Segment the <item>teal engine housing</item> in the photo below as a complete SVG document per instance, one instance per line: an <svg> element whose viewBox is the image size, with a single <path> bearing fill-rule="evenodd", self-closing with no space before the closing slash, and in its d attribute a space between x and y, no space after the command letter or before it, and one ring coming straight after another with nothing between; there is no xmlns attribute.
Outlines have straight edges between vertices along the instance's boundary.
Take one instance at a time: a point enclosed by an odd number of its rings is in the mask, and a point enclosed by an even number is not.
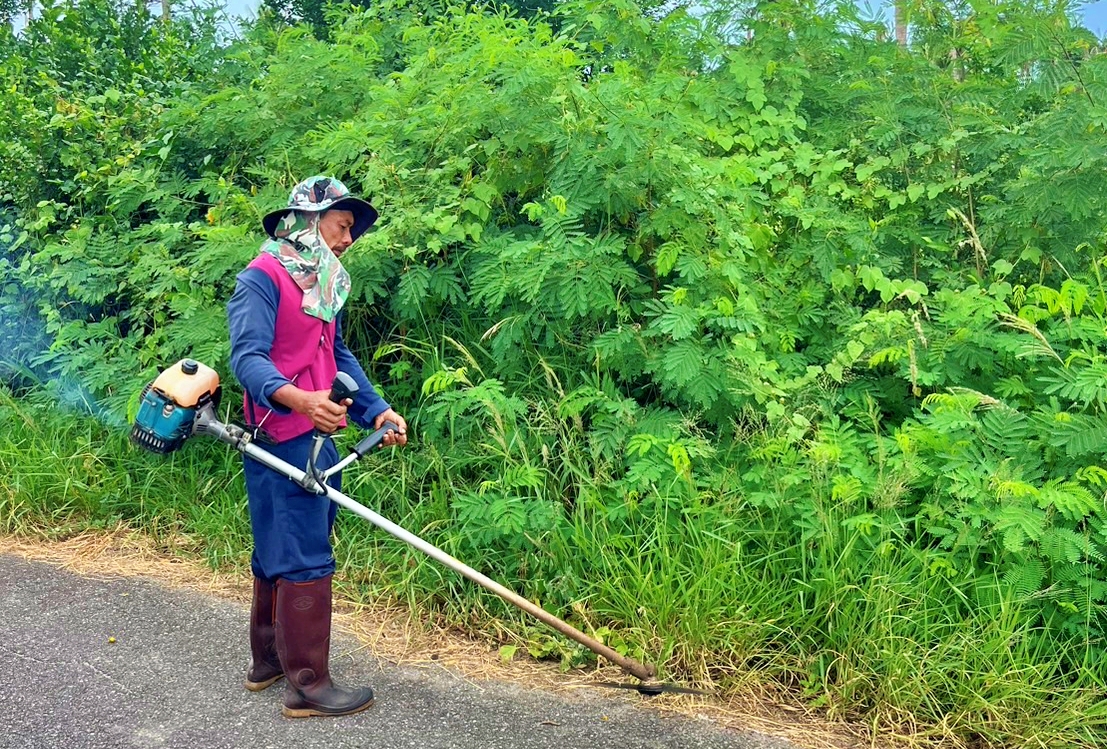
<svg viewBox="0 0 1107 749"><path fill-rule="evenodd" d="M196 408L181 407L165 394L152 387L147 387L142 396L138 412L131 431L130 438L135 444L149 451L162 454L173 452L191 435L196 414Z"/></svg>

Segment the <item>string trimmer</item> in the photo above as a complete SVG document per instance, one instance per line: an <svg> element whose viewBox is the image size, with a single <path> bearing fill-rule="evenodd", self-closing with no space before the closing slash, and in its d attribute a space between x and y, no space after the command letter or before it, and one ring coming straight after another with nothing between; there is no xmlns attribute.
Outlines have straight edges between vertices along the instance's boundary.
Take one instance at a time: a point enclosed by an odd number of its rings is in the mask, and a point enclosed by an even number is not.
<svg viewBox="0 0 1107 749"><path fill-rule="evenodd" d="M131 437L134 443L150 451L165 454L177 450L192 435L211 436L294 481L308 491L322 495L488 590L566 636L620 667L623 671L641 680L640 684L599 684L634 689L642 694L652 696L670 691L683 692L698 691L654 681L655 667L624 656L436 547L369 509L326 483L327 479L378 446L388 432L398 430L390 421L357 443L349 456L327 470L316 469L315 460L325 436L317 433L307 468L302 470L274 456L254 443L252 431L236 425L220 422L216 416L220 390L218 373L195 360L184 359L164 371L143 390ZM347 374L339 372L332 384L331 399L338 403L357 394L358 386Z"/></svg>

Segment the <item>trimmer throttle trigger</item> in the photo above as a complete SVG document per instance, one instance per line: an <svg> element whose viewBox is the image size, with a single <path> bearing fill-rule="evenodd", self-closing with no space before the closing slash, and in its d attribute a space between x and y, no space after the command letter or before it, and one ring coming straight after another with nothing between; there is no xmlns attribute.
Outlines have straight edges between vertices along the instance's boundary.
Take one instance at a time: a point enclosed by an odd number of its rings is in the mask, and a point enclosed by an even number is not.
<svg viewBox="0 0 1107 749"><path fill-rule="evenodd" d="M341 403L347 399L353 399L358 393L360 389L357 383L349 374L339 371L335 376L332 382L330 399L336 403Z"/></svg>

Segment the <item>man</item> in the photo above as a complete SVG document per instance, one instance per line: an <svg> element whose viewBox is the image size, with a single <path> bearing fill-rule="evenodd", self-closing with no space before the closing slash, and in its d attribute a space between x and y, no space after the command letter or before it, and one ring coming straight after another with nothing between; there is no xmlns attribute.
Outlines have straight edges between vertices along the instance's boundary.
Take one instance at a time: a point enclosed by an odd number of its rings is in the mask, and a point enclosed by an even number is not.
<svg viewBox="0 0 1107 749"><path fill-rule="evenodd" d="M338 258L377 220L377 211L367 202L355 197L336 179L316 175L294 186L287 207L266 214L262 222L268 238L257 257L237 278L236 288L228 305L232 369L243 387L246 418L272 454L295 466L306 466L314 430L330 434L344 426L347 415L364 428L376 429L389 420L399 427L384 437L384 445L406 445L406 423L372 387L363 369L342 341L339 313L350 291L350 278ZM331 579L336 567L329 539L337 509L326 497L309 493L289 479L246 457L244 465L254 547L251 564L255 579L250 621L251 661L244 686L258 692L287 675L282 713L289 717L344 715L364 710L374 702L372 688L342 689L333 683L328 672L331 619ZM347 372L361 387L355 398L336 403L330 400L330 385L337 370ZM315 464L322 471L338 462L337 451L329 439ZM328 482L340 489L338 474Z"/></svg>

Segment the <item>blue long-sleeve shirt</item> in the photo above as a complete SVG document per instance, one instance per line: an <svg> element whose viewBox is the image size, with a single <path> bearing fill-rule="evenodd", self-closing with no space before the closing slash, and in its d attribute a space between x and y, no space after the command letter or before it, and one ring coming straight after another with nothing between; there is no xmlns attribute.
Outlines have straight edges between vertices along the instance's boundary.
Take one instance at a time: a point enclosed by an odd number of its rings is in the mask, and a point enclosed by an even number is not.
<svg viewBox="0 0 1107 749"><path fill-rule="evenodd" d="M264 408L283 414L291 413L289 408L269 399L281 386L293 383L278 370L270 357L276 323L279 295L277 285L259 268L247 268L237 276L235 290L227 306L231 346L231 369L253 401ZM372 429L375 418L390 407L371 384L363 368L343 342L340 318L336 323L334 350L337 369L350 375L359 386L359 390L348 410L349 417L362 428Z"/></svg>

